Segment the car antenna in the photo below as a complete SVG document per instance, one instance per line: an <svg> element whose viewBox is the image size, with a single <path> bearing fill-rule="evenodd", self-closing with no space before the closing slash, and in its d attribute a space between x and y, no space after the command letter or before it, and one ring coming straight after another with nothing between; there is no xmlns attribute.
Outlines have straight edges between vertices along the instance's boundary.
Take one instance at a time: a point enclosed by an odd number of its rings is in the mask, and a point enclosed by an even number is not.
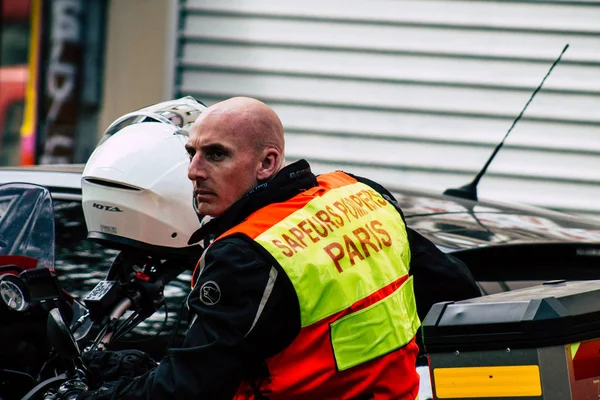
<svg viewBox="0 0 600 400"><path fill-rule="evenodd" d="M483 167L475 177L471 183L458 188L450 188L445 190L443 194L446 195L471 200L476 201L478 200L477 189L477 185L487 170L492 161L502 146L516 124L521 118L532 100L542 87L545 81L558 63L570 45L566 44L564 48L558 57L554 62L545 76L539 85L534 91L522 110L518 116L516 117L511 126L500 143L495 148L491 155Z"/></svg>

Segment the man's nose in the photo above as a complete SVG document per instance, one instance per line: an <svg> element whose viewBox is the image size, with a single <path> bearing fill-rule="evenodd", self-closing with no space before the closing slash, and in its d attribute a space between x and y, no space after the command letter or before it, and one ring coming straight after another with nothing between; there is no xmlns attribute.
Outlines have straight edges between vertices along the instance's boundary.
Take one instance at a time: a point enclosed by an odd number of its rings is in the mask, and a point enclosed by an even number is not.
<svg viewBox="0 0 600 400"><path fill-rule="evenodd" d="M192 158L188 167L188 177L191 181L202 180L206 180L207 176L205 168L201 165L202 163L202 158L197 154Z"/></svg>

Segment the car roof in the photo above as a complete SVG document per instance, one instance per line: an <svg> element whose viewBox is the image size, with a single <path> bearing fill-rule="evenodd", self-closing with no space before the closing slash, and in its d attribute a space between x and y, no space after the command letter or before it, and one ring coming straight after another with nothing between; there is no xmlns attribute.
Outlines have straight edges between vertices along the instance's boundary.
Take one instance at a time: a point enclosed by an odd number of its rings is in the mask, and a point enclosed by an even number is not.
<svg viewBox="0 0 600 400"><path fill-rule="evenodd" d="M85 164L52 164L50 165L43 165L21 166L6 166L0 167L0 171L33 171L56 172L68 172L77 173L81 174L84 170Z"/></svg>
<svg viewBox="0 0 600 400"><path fill-rule="evenodd" d="M600 221L531 206L482 200L478 201L467 200L412 188L398 186L390 188L404 214L408 226L427 237L444 251L451 253L493 246L507 246L550 243L587 243L600 244ZM85 164L68 164L19 167L0 167L0 183L17 182L27 182L47 186L55 199L81 200L81 176Z"/></svg>
<svg viewBox="0 0 600 400"><path fill-rule="evenodd" d="M443 251L452 254L466 263L476 280L480 282L514 281L518 282L554 280L559 279L581 280L599 279L598 261L600 256L600 224L597 220L530 206L481 200L474 201L433 193L397 188L392 190L405 216L407 225L427 238Z"/></svg>
<svg viewBox="0 0 600 400"><path fill-rule="evenodd" d="M512 245L530 243L600 243L600 220L573 215L532 206L482 200L478 201L467 200L440 194L403 188L392 190L405 216L408 225L430 239L445 251L451 252L493 245Z"/></svg>
<svg viewBox="0 0 600 400"><path fill-rule="evenodd" d="M52 195L55 199L64 199L81 200L81 175L84 168L84 164L62 164L58 165L46 165L32 166L10 167L0 167L0 183L19 182L31 183L41 185L46 187L51 191Z"/></svg>

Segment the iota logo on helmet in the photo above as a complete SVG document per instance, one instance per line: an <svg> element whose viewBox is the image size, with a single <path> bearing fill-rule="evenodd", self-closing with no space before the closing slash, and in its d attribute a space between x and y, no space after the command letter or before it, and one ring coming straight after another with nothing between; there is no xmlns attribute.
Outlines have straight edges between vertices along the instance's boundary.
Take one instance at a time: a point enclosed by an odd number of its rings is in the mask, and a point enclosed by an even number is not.
<svg viewBox="0 0 600 400"><path fill-rule="evenodd" d="M119 207L105 205L97 203L93 203L93 207L98 209L101 210L112 212L124 212L118 208Z"/></svg>
<svg viewBox="0 0 600 400"><path fill-rule="evenodd" d="M200 287L199 294L199 298L201 302L205 304L210 306L215 304L219 301L221 296L221 292L219 287L217 283L213 281L207 281Z"/></svg>

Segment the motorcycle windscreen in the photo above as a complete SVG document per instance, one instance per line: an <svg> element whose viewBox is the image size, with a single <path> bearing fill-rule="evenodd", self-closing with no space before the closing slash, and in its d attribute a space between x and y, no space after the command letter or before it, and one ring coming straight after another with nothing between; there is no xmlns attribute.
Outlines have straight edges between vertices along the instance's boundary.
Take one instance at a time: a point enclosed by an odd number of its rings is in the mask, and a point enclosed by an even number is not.
<svg viewBox="0 0 600 400"><path fill-rule="evenodd" d="M41 186L24 183L11 183L0 185L0 265L17 264L26 269L38 267L54 268L55 252L55 231L53 202L49 190Z"/></svg>

